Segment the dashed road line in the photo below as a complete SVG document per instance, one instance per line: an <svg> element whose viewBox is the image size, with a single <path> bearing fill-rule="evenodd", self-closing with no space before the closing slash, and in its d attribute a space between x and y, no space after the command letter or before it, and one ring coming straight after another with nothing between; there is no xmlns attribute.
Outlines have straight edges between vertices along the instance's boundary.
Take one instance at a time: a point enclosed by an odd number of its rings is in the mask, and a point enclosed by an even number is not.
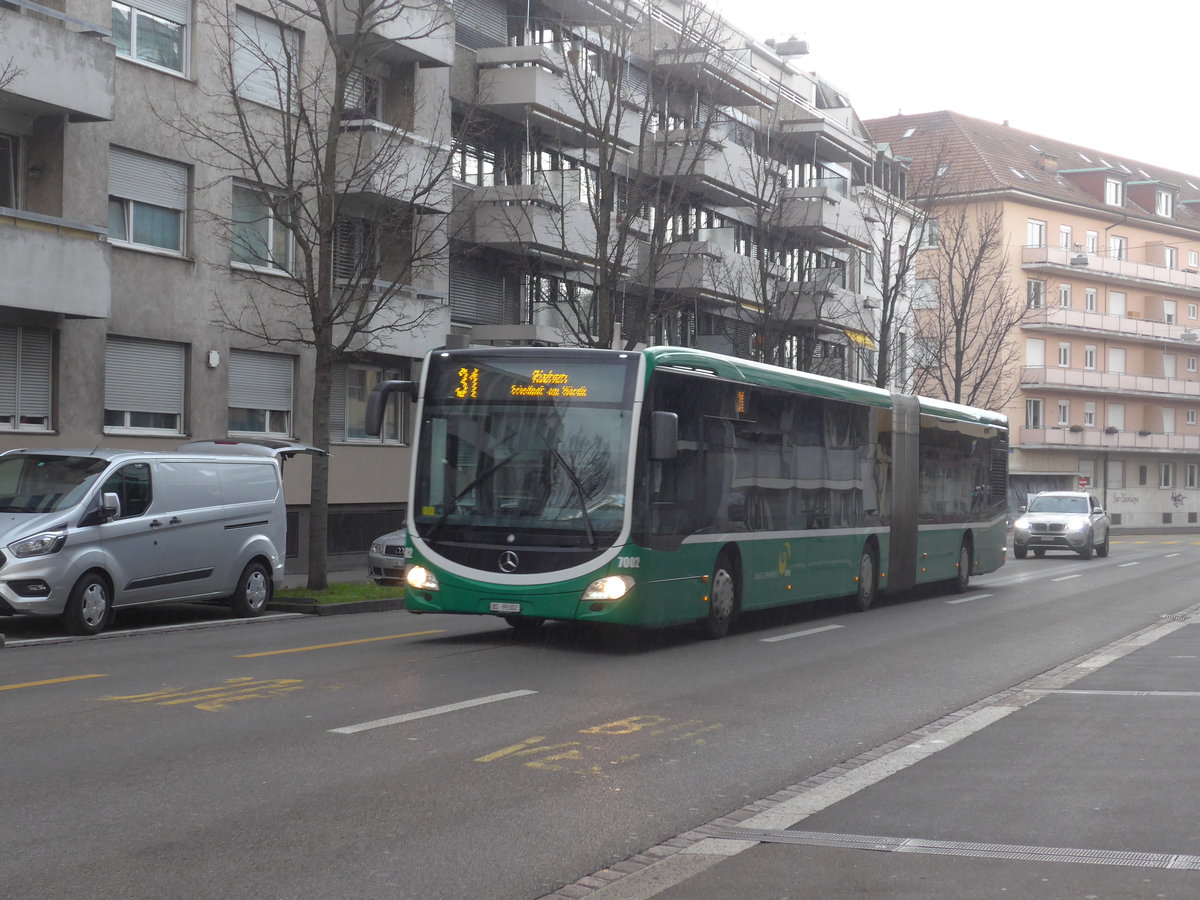
<svg viewBox="0 0 1200 900"><path fill-rule="evenodd" d="M1060 582L1073 579L1082 577L1082 573L1078 573L1074 574L1066 575L1052 579L1053 582Z"/></svg>
<svg viewBox="0 0 1200 900"><path fill-rule="evenodd" d="M445 630L427 630L416 632L386 636L381 636L337 642L293 648L259 652L239 655L234 658L246 659L255 658L325 649L337 648L375 642L445 633Z"/></svg>
<svg viewBox="0 0 1200 900"><path fill-rule="evenodd" d="M413 712L353 725L330 729L330 733L345 734L353 734L365 731L399 724L424 718L510 699L536 694L537 691L525 689L482 697L442 706Z"/></svg>
<svg viewBox="0 0 1200 900"><path fill-rule="evenodd" d="M1116 567L1128 567L1137 565L1140 563L1137 561L1133 561L1131 562L1121 563Z"/></svg>
<svg viewBox="0 0 1200 900"><path fill-rule="evenodd" d="M944 601L949 605L959 604L969 602L980 599L988 598L994 596L992 593L982 593L965 597Z"/></svg>
<svg viewBox="0 0 1200 900"><path fill-rule="evenodd" d="M110 677L106 674L86 674L82 675L70 676L22 683L17 683L6 685L0 685L0 691L5 691L73 682L91 679Z"/></svg>
<svg viewBox="0 0 1200 900"><path fill-rule="evenodd" d="M760 639L760 642L777 642L824 632L844 627L845 626L833 624L804 630L781 635L777 635L769 638Z"/></svg>

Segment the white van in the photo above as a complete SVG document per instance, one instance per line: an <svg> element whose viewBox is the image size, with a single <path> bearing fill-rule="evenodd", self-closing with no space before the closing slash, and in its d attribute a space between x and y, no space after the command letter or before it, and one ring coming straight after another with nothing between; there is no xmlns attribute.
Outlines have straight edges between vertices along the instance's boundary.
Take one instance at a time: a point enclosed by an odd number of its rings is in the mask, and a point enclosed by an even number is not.
<svg viewBox="0 0 1200 900"><path fill-rule="evenodd" d="M115 608L155 602L222 599L239 615L256 616L264 611L284 570L286 517L280 460L300 452L319 453L323 451L286 442L215 441L185 444L176 451L150 452L108 450L13 450L0 454L0 615L57 615L72 634L95 634L104 628Z"/></svg>

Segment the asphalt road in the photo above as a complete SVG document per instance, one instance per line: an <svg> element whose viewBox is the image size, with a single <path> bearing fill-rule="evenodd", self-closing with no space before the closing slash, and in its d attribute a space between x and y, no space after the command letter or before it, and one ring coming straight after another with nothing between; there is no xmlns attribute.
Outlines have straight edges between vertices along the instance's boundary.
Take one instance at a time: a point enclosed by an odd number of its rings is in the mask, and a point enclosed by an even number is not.
<svg viewBox="0 0 1200 900"><path fill-rule="evenodd" d="M1114 540L1112 556L1086 562L1064 555L1010 562L997 574L975 579L968 595L931 594L852 615L831 604L746 617L724 641L706 643L686 630L628 633L550 626L523 638L498 620L389 613L226 622L222 610L193 607L156 612L127 631L65 642L47 628L0 621L9 643L0 653L0 894L8 898L535 898L622 860L1189 606L1200 543L1190 538L1136 537Z"/></svg>

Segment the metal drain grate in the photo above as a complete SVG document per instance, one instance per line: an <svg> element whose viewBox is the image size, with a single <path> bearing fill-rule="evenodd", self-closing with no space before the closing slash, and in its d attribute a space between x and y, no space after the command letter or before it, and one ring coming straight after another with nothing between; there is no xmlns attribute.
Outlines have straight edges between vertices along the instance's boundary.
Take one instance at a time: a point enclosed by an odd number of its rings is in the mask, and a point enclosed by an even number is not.
<svg viewBox="0 0 1200 900"><path fill-rule="evenodd" d="M1120 851L1115 851L932 840L927 839L783 830L759 830L733 827L716 829L707 836L713 838L891 852L1072 863L1183 870L1200 870L1200 856Z"/></svg>

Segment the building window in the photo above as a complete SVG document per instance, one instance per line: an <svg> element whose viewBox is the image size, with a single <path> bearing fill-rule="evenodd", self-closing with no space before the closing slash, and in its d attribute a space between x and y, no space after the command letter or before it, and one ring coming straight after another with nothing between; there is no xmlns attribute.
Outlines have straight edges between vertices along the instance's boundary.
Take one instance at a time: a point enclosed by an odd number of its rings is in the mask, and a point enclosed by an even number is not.
<svg viewBox="0 0 1200 900"><path fill-rule="evenodd" d="M491 186L495 184L496 156L494 152L466 143L458 143L453 150L452 173L453 180L474 186Z"/></svg>
<svg viewBox="0 0 1200 900"><path fill-rule="evenodd" d="M1097 300L1098 293L1096 289L1092 288L1085 289L1085 311L1090 312L1097 312L1098 305Z"/></svg>
<svg viewBox="0 0 1200 900"><path fill-rule="evenodd" d="M1088 427L1094 427L1096 423L1096 405L1095 401L1085 401L1083 413L1083 424Z"/></svg>
<svg viewBox="0 0 1200 900"><path fill-rule="evenodd" d="M1164 264L1167 269L1178 269L1178 250L1174 247L1168 246L1164 248Z"/></svg>
<svg viewBox="0 0 1200 900"><path fill-rule="evenodd" d="M1107 426L1121 432L1124 428L1125 421L1124 417L1125 407L1123 403L1109 403L1107 406Z"/></svg>
<svg viewBox="0 0 1200 900"><path fill-rule="evenodd" d="M1097 345L1085 345L1084 352L1084 360L1083 364L1085 369L1096 369L1097 357Z"/></svg>
<svg viewBox="0 0 1200 900"><path fill-rule="evenodd" d="M1144 465L1138 465L1138 486L1146 486L1148 483L1148 468Z"/></svg>
<svg viewBox="0 0 1200 900"><path fill-rule="evenodd" d="M1163 300L1162 306L1164 322L1168 324L1175 324L1177 321L1177 302L1172 300Z"/></svg>
<svg viewBox="0 0 1200 900"><path fill-rule="evenodd" d="M1111 259L1123 260L1127 259L1127 238L1118 236L1110 236L1109 241L1109 255Z"/></svg>
<svg viewBox="0 0 1200 900"><path fill-rule="evenodd" d="M51 426L52 371L52 332L16 327L0 327L0 430L17 430L48 431Z"/></svg>
<svg viewBox="0 0 1200 900"><path fill-rule="evenodd" d="M1155 210L1157 215L1170 218L1174 216L1174 196L1170 191L1160 190L1156 190Z"/></svg>
<svg viewBox="0 0 1200 900"><path fill-rule="evenodd" d="M1185 415L1187 425L1197 425L1197 411L1194 409L1187 409Z"/></svg>
<svg viewBox="0 0 1200 900"><path fill-rule="evenodd" d="M1118 316L1125 316L1126 312L1126 305L1127 297L1125 292L1115 291L1110 291L1108 297L1108 307L1107 311L1109 315Z"/></svg>
<svg viewBox="0 0 1200 900"><path fill-rule="evenodd" d="M1200 251L1188 251L1188 264L1189 268L1200 268Z"/></svg>
<svg viewBox="0 0 1200 900"><path fill-rule="evenodd" d="M279 218L281 203L279 196L265 189L234 182L232 194L232 256L235 263L253 267L287 272L291 271L294 241L292 234Z"/></svg>
<svg viewBox="0 0 1200 900"><path fill-rule="evenodd" d="M245 99L278 109L295 109L301 45L300 32L268 18L238 7L233 56L233 74L238 94Z"/></svg>
<svg viewBox="0 0 1200 900"><path fill-rule="evenodd" d="M1185 471L1185 487L1194 489L1200 486L1200 480L1197 479L1200 474L1200 466L1194 463L1190 464L1186 464Z"/></svg>
<svg viewBox="0 0 1200 900"><path fill-rule="evenodd" d="M182 254L184 246L184 226L188 195L188 171L185 165L115 147L109 147L108 203L109 211L108 236L110 242L131 246L161 250Z"/></svg>
<svg viewBox="0 0 1200 900"><path fill-rule="evenodd" d="M1040 367L1045 365L1045 340L1036 338L1026 338L1026 358L1025 365L1031 367Z"/></svg>
<svg viewBox="0 0 1200 900"><path fill-rule="evenodd" d="M231 350L229 356L229 396L228 431L283 437L291 435L291 412L293 401L293 356L238 350Z"/></svg>
<svg viewBox="0 0 1200 900"><path fill-rule="evenodd" d="M1070 367L1071 349L1070 343L1060 342L1058 345L1058 365L1061 367Z"/></svg>
<svg viewBox="0 0 1200 900"><path fill-rule="evenodd" d="M1106 204L1116 206L1124 206L1125 201L1124 194L1124 184L1120 179L1110 177L1105 179L1105 200Z"/></svg>
<svg viewBox="0 0 1200 900"><path fill-rule="evenodd" d="M185 72L187 43L185 35L189 20L189 0L147 0L134 4L113 2L111 20L113 41L118 56L181 74Z"/></svg>
<svg viewBox="0 0 1200 900"><path fill-rule="evenodd" d="M396 444L408 442L410 402L406 396L396 391L390 396L380 436L371 436L366 433L365 426L366 402L373 388L382 381L408 378L407 371L401 368L349 363L336 366L333 375L330 417L331 437L335 441Z"/></svg>
<svg viewBox="0 0 1200 900"><path fill-rule="evenodd" d="M0 134L0 208L21 209L20 193L22 184L21 174L23 170L22 161L22 145L20 136L9 134Z"/></svg>
<svg viewBox="0 0 1200 900"><path fill-rule="evenodd" d="M1197 356L1188 356L1187 359L1187 372L1197 372Z"/></svg>
<svg viewBox="0 0 1200 900"><path fill-rule="evenodd" d="M1067 284L1060 284L1059 288L1058 297L1059 306L1062 308L1071 308L1071 285Z"/></svg>
<svg viewBox="0 0 1200 900"><path fill-rule="evenodd" d="M178 434L183 431L185 354L183 345L109 337L105 349L104 426L105 433L130 431Z"/></svg>
<svg viewBox="0 0 1200 900"><path fill-rule="evenodd" d="M1046 243L1046 222L1032 219L1027 221L1027 246L1032 247L1044 247Z"/></svg>
<svg viewBox="0 0 1200 900"><path fill-rule="evenodd" d="M1045 281L1031 279L1027 281L1027 306L1031 309L1040 309L1044 307L1045 303Z"/></svg>
<svg viewBox="0 0 1200 900"><path fill-rule="evenodd" d="M1174 463L1161 463L1160 467L1159 486L1165 488L1173 487L1175 483L1174 474Z"/></svg>
<svg viewBox="0 0 1200 900"><path fill-rule="evenodd" d="M1093 254L1099 253L1099 232L1088 230L1086 233L1086 252Z"/></svg>
<svg viewBox="0 0 1200 900"><path fill-rule="evenodd" d="M1062 249L1072 249L1072 228L1068 225L1060 225L1059 232L1059 247Z"/></svg>
<svg viewBox="0 0 1200 900"><path fill-rule="evenodd" d="M1064 428L1070 424L1070 406L1069 401L1063 400L1057 401L1057 425Z"/></svg>
<svg viewBox="0 0 1200 900"><path fill-rule="evenodd" d="M1039 399L1027 399L1025 403L1026 420L1025 425L1029 428L1039 428L1043 427L1043 400Z"/></svg>
<svg viewBox="0 0 1200 900"><path fill-rule="evenodd" d="M1187 313L1189 320L1195 320L1200 312L1200 305L1192 303L1187 306Z"/></svg>
<svg viewBox="0 0 1200 900"><path fill-rule="evenodd" d="M922 229L918 246L921 249L937 248L940 244L940 235L937 219L928 219L925 223Z"/></svg>
<svg viewBox="0 0 1200 900"><path fill-rule="evenodd" d="M1126 370L1126 351L1122 348L1110 348L1108 355L1108 367L1107 371L1114 373L1124 373Z"/></svg>

